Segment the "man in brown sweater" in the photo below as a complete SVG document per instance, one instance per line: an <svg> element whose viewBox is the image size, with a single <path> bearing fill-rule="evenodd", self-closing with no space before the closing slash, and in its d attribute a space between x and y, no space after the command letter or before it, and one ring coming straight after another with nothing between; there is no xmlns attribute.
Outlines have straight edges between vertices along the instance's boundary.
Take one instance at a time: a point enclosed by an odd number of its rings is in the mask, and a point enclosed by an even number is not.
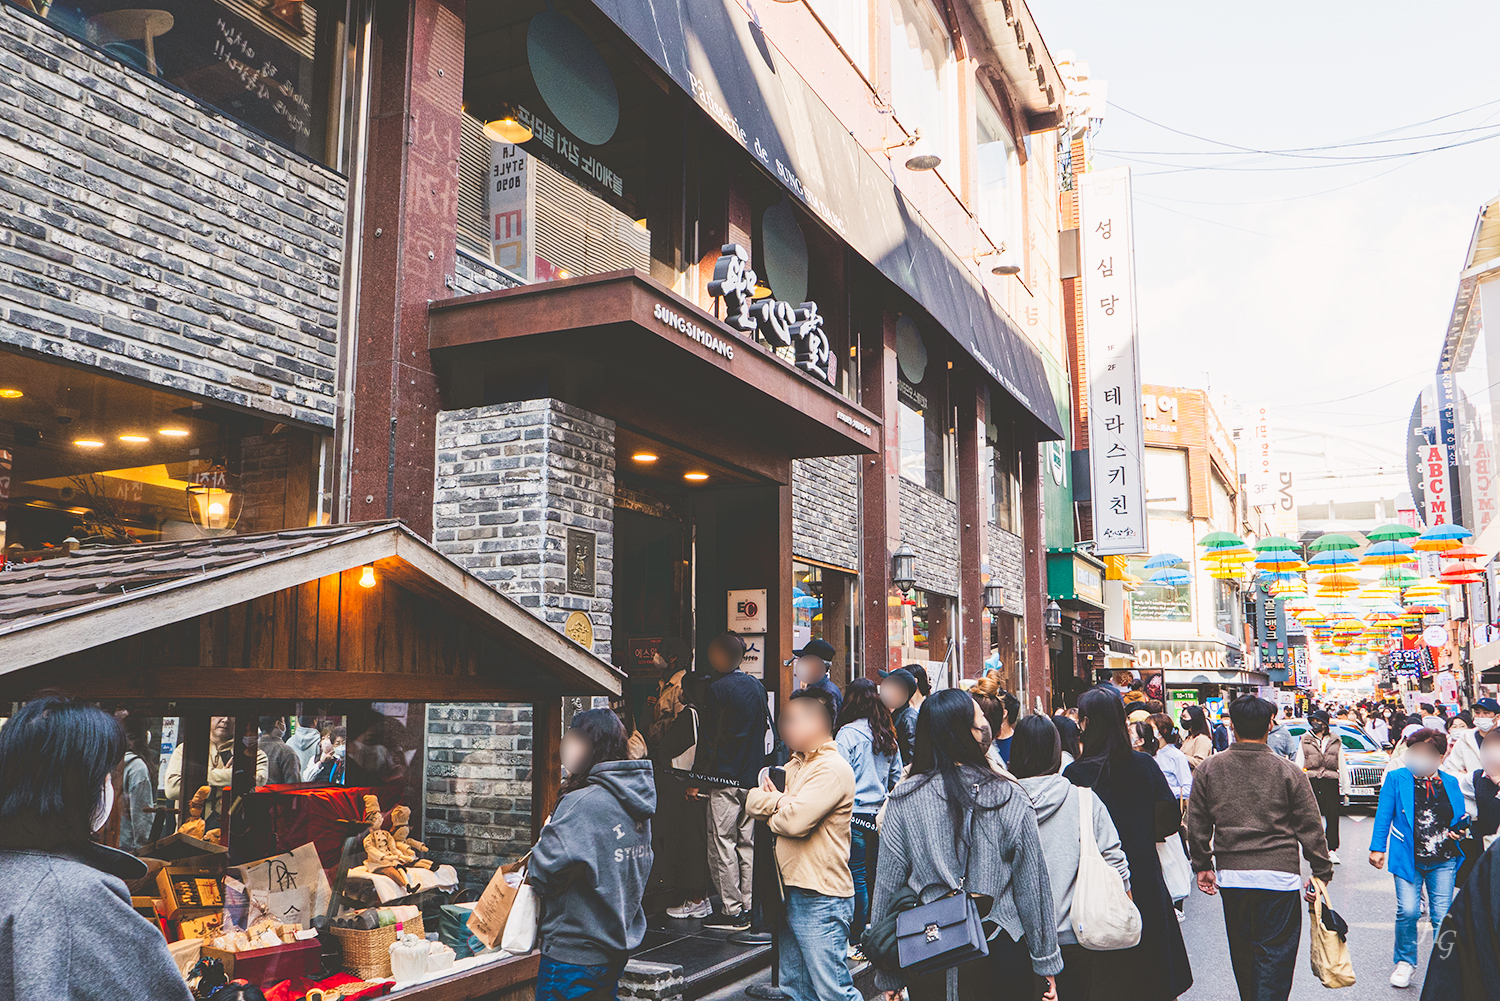
<svg viewBox="0 0 1500 1001"><path fill-rule="evenodd" d="M1225 752L1211 756L1195 771L1187 818L1191 862L1200 889L1207 894L1221 893L1232 965L1242 1001L1285 1001L1289 997L1301 933L1301 907L1298 890L1311 890L1311 881L1302 882L1299 852L1307 859L1314 876L1327 883L1334 875L1317 802L1307 778L1296 765L1272 752L1265 742L1275 707L1268 701L1246 694L1230 703L1229 714L1236 739Z"/></svg>

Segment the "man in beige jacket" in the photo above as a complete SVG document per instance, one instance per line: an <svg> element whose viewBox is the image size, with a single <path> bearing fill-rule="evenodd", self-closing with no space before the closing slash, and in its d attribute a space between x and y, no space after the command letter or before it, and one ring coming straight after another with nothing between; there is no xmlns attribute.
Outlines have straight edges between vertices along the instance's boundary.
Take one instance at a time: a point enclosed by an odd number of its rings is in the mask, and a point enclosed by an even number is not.
<svg viewBox="0 0 1500 1001"><path fill-rule="evenodd" d="M781 736L794 754L785 769L784 791L779 790L768 769L761 773L760 788L748 792L746 813L767 823L776 836L776 860L785 892L780 931L780 983L798 1001L860 1001L845 960L849 926L853 916L854 887L848 864L855 785L854 772L835 744L833 701L821 689L795 691L781 717Z"/></svg>

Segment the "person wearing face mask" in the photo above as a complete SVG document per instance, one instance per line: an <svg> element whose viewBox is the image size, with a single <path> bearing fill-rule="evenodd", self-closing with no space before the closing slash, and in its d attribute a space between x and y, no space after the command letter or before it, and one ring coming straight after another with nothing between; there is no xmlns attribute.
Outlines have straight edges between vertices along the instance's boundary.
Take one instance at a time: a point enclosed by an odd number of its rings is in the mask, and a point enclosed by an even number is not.
<svg viewBox="0 0 1500 1001"><path fill-rule="evenodd" d="M1205 711L1199 705L1188 705L1182 712L1180 723L1185 736L1181 746L1182 753L1188 758L1191 768L1196 770L1213 751L1213 742Z"/></svg>
<svg viewBox="0 0 1500 1001"><path fill-rule="evenodd" d="M1341 864L1337 852L1340 842L1339 828L1342 812L1340 780L1344 765L1344 753L1341 737L1330 731L1330 715L1324 710L1313 710L1308 719L1309 731L1303 734L1295 758L1297 764L1306 772L1325 823L1325 831L1330 860L1335 864Z"/></svg>
<svg viewBox="0 0 1500 1001"><path fill-rule="evenodd" d="M1493 698L1486 697L1476 700L1470 707L1477 738L1486 736L1496 727L1497 719L1500 715L1500 702Z"/></svg>
<svg viewBox="0 0 1500 1001"><path fill-rule="evenodd" d="M1402 989L1410 985L1417 960L1417 922L1421 909L1421 895L1425 890L1432 928L1439 928L1453 898L1455 881L1463 857L1458 846L1468 821L1458 779L1439 770L1447 745L1447 736L1442 731L1424 727L1407 736L1404 765L1389 772L1382 787L1370 845L1370 864L1378 869L1389 864L1397 894L1396 930L1391 985Z"/></svg>
<svg viewBox="0 0 1500 1001"><path fill-rule="evenodd" d="M213 791L203 809L207 828L212 830L220 826L219 815L222 797L220 793L231 785L234 753L234 719L227 716L210 717L210 745L206 783ZM181 786L183 765L183 745L179 743L172 751L163 781L165 797L177 806L184 797L184 791ZM268 766L264 750L257 750L256 785L266 784ZM186 798L190 799L197 790L186 790Z"/></svg>
<svg viewBox="0 0 1500 1001"><path fill-rule="evenodd" d="M144 878L147 865L129 854L94 843L90 837L108 823L114 804L111 774L123 759L127 742L118 721L96 707L59 695L44 695L25 703L0 730L0 928L4 929L0 958L0 998L88 1001L118 998L149 998L153 1001L192 1001L160 931L133 909L125 881Z"/></svg>

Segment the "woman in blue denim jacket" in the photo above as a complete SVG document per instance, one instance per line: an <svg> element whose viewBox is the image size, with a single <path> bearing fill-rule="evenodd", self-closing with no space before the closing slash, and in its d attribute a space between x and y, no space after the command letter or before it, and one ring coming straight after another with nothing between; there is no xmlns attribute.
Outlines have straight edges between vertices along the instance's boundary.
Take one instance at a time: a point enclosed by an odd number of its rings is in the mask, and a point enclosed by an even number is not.
<svg viewBox="0 0 1500 1001"><path fill-rule="evenodd" d="M870 679L858 678L848 684L839 718L835 741L840 752L853 768L856 786L851 831L850 871L855 885L855 913L850 925L850 958L863 959L859 948L869 914L868 874L873 870L877 845L876 818L889 792L901 778L903 764L899 752L897 735L890 712L881 701L878 688Z"/></svg>
<svg viewBox="0 0 1500 1001"><path fill-rule="evenodd" d="M1404 766L1390 770L1384 781L1372 833L1369 862L1378 869L1388 865L1395 881L1397 904L1391 985L1402 988L1409 987L1417 960L1417 921L1421 911L1421 894L1425 888L1432 927L1438 929L1453 899L1456 874L1464 858L1458 844L1468 823L1464 798L1457 778L1438 769L1447 747L1447 735L1439 730L1423 728L1407 736Z"/></svg>

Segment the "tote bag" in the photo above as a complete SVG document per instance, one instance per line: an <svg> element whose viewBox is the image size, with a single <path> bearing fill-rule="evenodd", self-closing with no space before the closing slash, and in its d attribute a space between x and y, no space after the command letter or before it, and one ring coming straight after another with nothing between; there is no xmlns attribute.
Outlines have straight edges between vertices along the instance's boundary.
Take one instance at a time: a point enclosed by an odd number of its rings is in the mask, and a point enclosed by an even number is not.
<svg viewBox="0 0 1500 1001"><path fill-rule="evenodd" d="M533 887L524 881L520 886L506 921L500 945L503 951L516 955L522 955L530 952L536 947L539 919L539 902Z"/></svg>
<svg viewBox="0 0 1500 1001"><path fill-rule="evenodd" d="M1193 882L1193 876L1190 863L1184 851L1180 833L1174 833L1162 842L1158 842L1156 846L1165 882L1174 903L1186 899L1190 893Z"/></svg>
<svg viewBox="0 0 1500 1001"><path fill-rule="evenodd" d="M1079 786L1077 791L1080 826L1080 859L1070 917L1079 944L1090 951L1112 951L1132 948L1140 942L1142 926L1140 913L1126 893L1123 878L1103 857L1096 844L1093 829L1093 794L1091 789Z"/></svg>
<svg viewBox="0 0 1500 1001"><path fill-rule="evenodd" d="M1346 937L1337 928L1347 926L1331 907L1325 882L1314 878L1315 899L1308 905L1311 917L1310 938L1310 958L1312 971L1326 988L1342 988L1354 985L1356 981Z"/></svg>
<svg viewBox="0 0 1500 1001"><path fill-rule="evenodd" d="M670 764L672 768L691 772L694 766L696 757L696 748L699 732L699 722L697 710L691 706L685 706L671 727L674 731L680 726L690 726L691 732L691 743L684 751L670 759Z"/></svg>

